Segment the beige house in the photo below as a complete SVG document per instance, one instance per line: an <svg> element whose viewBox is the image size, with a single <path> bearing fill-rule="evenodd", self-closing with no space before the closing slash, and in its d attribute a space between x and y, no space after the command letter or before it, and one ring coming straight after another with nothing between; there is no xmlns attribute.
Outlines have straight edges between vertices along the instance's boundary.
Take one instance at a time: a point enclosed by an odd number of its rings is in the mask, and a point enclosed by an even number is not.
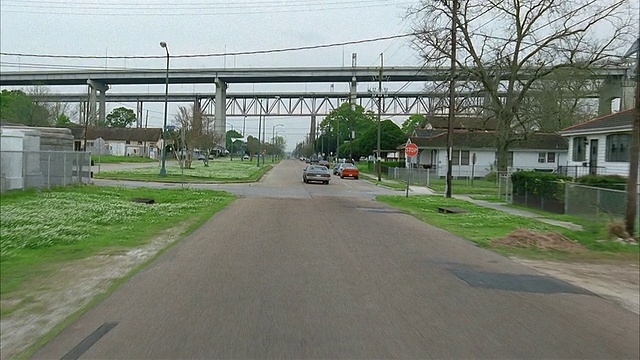
<svg viewBox="0 0 640 360"><path fill-rule="evenodd" d="M97 153L121 156L138 156L156 158L159 156L162 143L162 128L134 128L90 127L78 126L70 127L74 137L74 147L76 151L85 149L85 138L87 143L86 149L93 153ZM103 145L100 149L97 142L98 138L104 140Z"/></svg>

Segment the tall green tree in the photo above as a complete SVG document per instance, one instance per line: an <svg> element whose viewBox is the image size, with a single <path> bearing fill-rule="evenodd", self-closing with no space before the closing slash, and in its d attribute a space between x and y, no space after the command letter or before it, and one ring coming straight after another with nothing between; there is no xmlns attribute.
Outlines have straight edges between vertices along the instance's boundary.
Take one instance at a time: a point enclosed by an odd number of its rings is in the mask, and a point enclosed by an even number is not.
<svg viewBox="0 0 640 360"><path fill-rule="evenodd" d="M24 92L20 90L3 90L0 93L0 119L10 122L30 126L49 126L51 125L49 112L46 107L34 103L30 97Z"/></svg>
<svg viewBox="0 0 640 360"><path fill-rule="evenodd" d="M112 110L106 117L106 126L111 127L125 128L131 125L136 122L136 115L133 110L129 109L125 107L119 107Z"/></svg>
<svg viewBox="0 0 640 360"><path fill-rule="evenodd" d="M427 121L426 117L421 114L413 114L403 122L401 130L406 134L409 135L417 128L421 128L426 125Z"/></svg>
<svg viewBox="0 0 640 360"><path fill-rule="evenodd" d="M234 149L238 149L239 148L235 147L235 143L236 143L234 139L238 139L243 138L242 134L235 130L230 130L226 132L226 145L225 145L227 150L231 149L232 145L232 141L234 144Z"/></svg>
<svg viewBox="0 0 640 360"><path fill-rule="evenodd" d="M396 123L391 120L383 120L380 125L381 141L381 150L395 150L400 145L406 143L407 137L401 128ZM370 155L374 153L374 150L377 150L377 126L373 126L366 131L353 145L357 147L359 155L364 156Z"/></svg>
<svg viewBox="0 0 640 360"><path fill-rule="evenodd" d="M71 119L66 114L62 113L63 114L59 114L56 119L56 126L66 126L72 124Z"/></svg>
<svg viewBox="0 0 640 360"><path fill-rule="evenodd" d="M346 102L339 107L330 112L320 123L320 135L313 145L313 151L317 152L324 148L326 153L336 153L337 146L342 146L345 142L354 141L363 134L368 129L375 124L376 119L375 114L371 111L365 110L362 106L356 105L352 108L350 103ZM339 156L347 156L350 154L341 152Z"/></svg>

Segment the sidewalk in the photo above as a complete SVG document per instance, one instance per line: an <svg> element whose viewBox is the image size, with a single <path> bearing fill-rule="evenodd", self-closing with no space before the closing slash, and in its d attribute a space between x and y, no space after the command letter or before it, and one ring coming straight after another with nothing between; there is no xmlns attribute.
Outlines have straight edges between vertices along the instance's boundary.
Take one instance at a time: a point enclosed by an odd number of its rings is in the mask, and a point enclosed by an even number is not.
<svg viewBox="0 0 640 360"><path fill-rule="evenodd" d="M569 222L551 219L547 218L542 215L524 210L509 207L504 203L497 203L481 200L473 199L467 195L453 195L453 198L470 202L476 205L500 211L519 216L536 219L537 220L552 225L562 227L567 229L580 231L583 230L582 226ZM442 194L435 192L427 187L410 185L410 194L419 195L438 195L442 196ZM378 180L375 176L361 172L361 175L373 180ZM399 183L395 181L382 178L382 183Z"/></svg>

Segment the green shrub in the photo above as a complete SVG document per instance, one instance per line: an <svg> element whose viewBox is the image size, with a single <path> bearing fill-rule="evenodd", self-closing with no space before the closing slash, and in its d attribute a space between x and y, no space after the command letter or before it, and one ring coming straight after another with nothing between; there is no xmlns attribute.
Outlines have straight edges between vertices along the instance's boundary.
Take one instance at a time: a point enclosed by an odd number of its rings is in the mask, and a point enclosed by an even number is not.
<svg viewBox="0 0 640 360"><path fill-rule="evenodd" d="M484 176L484 180L491 182L496 182L498 177L497 174L497 172L493 171L495 172L491 172Z"/></svg>
<svg viewBox="0 0 640 360"><path fill-rule="evenodd" d="M519 171L512 174L513 194L522 195L526 193L546 197L550 197L558 199L562 199L564 195L564 187L563 182L570 181L571 177L553 173L530 171Z"/></svg>
<svg viewBox="0 0 640 360"><path fill-rule="evenodd" d="M620 190L624 190L626 187L627 180L625 177L618 175L586 175L576 179L576 182L583 185L604 188Z"/></svg>

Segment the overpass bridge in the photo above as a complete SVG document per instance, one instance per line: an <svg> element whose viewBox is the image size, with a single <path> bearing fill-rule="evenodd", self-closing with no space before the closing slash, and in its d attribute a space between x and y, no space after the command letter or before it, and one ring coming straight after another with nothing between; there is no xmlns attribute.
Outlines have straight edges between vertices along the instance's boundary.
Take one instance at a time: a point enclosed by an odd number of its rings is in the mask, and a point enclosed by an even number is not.
<svg viewBox="0 0 640 360"><path fill-rule="evenodd" d="M357 103L370 110L377 109L378 100L386 115L403 115L419 112L423 113L445 104L448 100L440 94L426 96L417 94L397 96L383 93L382 89L377 89L376 94L357 94L357 82L374 83L381 81L386 83L427 82L441 82L449 79L449 68L409 66L391 66L382 71L377 67L315 67L259 68L193 69L169 69L168 74L168 84L211 84L215 86L215 93L201 96L171 94L171 101L186 100L206 111L212 111L214 115L214 132L223 134L226 129L226 116L271 115L312 116L312 133L315 127L315 115L325 115L346 100ZM90 119L104 120L106 113L107 91L110 85L136 85L165 84L168 72L164 69L132 69L128 70L101 70L6 72L0 73L0 87L38 85L53 86L88 85L88 94L84 95ZM231 83L335 83L350 83L349 94L318 96L311 94L296 95L270 94L263 96L252 94L227 95L227 86ZM601 113L611 113L611 99L620 98L624 108L633 104L634 87L628 84L628 69L624 67L608 67L593 70L590 78L602 80L604 84L598 95ZM478 95L470 95L462 98L466 101L465 108L479 107L483 98ZM524 69L518 76L524 80L529 78L537 71ZM475 80L468 75L458 75L457 80ZM147 101L164 101L155 96L147 95ZM501 74L496 74L496 78L506 78ZM98 112L98 90L100 107ZM116 99L119 95L114 95L111 99ZM139 103L144 100L134 100Z"/></svg>

